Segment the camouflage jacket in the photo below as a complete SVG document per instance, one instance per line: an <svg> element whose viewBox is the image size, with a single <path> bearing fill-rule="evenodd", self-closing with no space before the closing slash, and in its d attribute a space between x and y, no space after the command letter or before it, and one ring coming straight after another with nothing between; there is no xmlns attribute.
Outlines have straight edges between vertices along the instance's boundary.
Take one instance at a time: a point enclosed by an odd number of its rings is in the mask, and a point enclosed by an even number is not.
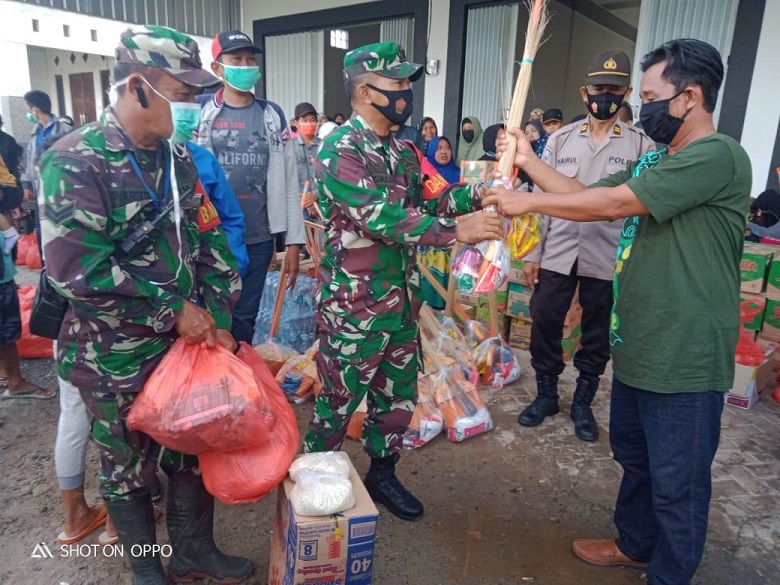
<svg viewBox="0 0 780 585"><path fill-rule="evenodd" d="M236 262L219 225L219 219L198 178L188 151L176 148L173 155L181 209L181 241L179 245L173 210L165 214L149 244L132 255L125 254L119 245L145 221L153 221L159 214L144 181L155 193L163 209L171 154L167 143L162 143L165 163L156 183L153 175L139 167L143 182L132 165L131 156L143 162L144 154L134 150L109 108L97 123L86 125L57 142L41 159L40 215L47 274L54 287L70 301L58 342L58 374L79 388L109 392L137 392L177 336L174 325L185 300L198 301L213 315L218 328L230 329L231 310L241 290Z"/></svg>
<svg viewBox="0 0 780 585"><path fill-rule="evenodd" d="M322 282L319 302L318 323L328 331L342 319L363 330L400 330L413 325L421 302L420 275L416 267L416 245L449 246L455 242L455 221L447 218L477 210L481 205L474 186L459 184L444 189L436 200L423 201L422 192L423 177L417 154L411 146L392 137L381 139L359 115L333 131L325 140L319 153L316 174L319 190L319 202L326 224L324 253L321 266ZM443 217L439 218L420 212L422 207Z"/></svg>

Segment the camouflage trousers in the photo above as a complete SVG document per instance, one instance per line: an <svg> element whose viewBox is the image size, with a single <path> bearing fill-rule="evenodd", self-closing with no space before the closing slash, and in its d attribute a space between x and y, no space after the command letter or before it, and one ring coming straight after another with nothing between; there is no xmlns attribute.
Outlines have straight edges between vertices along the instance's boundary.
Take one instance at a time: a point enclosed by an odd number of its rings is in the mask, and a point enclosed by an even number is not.
<svg viewBox="0 0 780 585"><path fill-rule="evenodd" d="M91 420L91 435L99 449L101 459L100 492L106 501L117 501L128 500L136 493L142 493L157 482L155 476L158 465L168 475L175 473L199 473L197 457L173 451L163 448L149 436L139 431L129 430L126 425L126 419L137 393L110 393L79 390Z"/></svg>
<svg viewBox="0 0 780 585"><path fill-rule="evenodd" d="M305 452L334 451L342 446L350 418L363 399L367 397L367 413L364 421L362 442L368 455L375 458L387 457L401 450L404 436L416 405L418 364L418 327L395 332L363 331L346 324L336 330L320 333L320 350L316 359L319 376L323 386L314 406L314 416L304 442Z"/></svg>

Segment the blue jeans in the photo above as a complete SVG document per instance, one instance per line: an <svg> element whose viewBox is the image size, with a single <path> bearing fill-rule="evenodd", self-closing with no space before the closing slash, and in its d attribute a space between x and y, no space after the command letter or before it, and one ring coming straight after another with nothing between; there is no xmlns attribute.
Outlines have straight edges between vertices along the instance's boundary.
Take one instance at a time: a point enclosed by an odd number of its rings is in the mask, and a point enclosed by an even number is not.
<svg viewBox="0 0 780 585"><path fill-rule="evenodd" d="M616 460L623 468L623 476L613 518L619 534L616 544L625 555L636 561L648 562L648 585L688 585L701 561L707 532L709 507L711 496L711 467L719 442L721 417L724 405L724 393L714 391L668 394L647 391L626 385L614 377L612 389L610 421L610 443Z"/></svg>
<svg viewBox="0 0 780 585"><path fill-rule="evenodd" d="M246 273L242 281L242 290L238 301L233 311L232 333L237 342L244 341L251 344L254 334L254 328L269 266L274 254L274 240L269 240L264 242L252 244L247 244L248 265Z"/></svg>

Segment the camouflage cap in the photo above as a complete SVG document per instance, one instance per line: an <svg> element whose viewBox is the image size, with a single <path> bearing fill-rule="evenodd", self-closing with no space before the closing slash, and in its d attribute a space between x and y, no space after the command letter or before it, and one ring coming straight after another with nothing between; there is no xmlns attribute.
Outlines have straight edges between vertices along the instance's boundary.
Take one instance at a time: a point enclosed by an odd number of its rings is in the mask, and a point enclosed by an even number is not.
<svg viewBox="0 0 780 585"><path fill-rule="evenodd" d="M203 69L197 42L190 37L176 30L161 26L149 25L133 26L121 34L120 43L116 50L116 59L118 63L130 63L160 68L170 75L189 86L198 87L208 87L219 83L219 79Z"/></svg>
<svg viewBox="0 0 780 585"><path fill-rule="evenodd" d="M348 52L345 56L343 62L344 79L348 79L364 73L372 72L385 77L400 79L408 77L411 81L415 81L423 75L423 66L407 61L403 46L393 42L384 42L365 45Z"/></svg>

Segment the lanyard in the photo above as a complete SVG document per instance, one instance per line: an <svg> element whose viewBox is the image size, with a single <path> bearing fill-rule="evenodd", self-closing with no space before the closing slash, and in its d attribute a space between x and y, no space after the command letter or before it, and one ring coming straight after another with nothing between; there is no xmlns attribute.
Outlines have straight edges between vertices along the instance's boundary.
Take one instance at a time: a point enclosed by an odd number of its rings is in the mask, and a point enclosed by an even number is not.
<svg viewBox="0 0 780 585"><path fill-rule="evenodd" d="M156 211L160 212L160 204L157 195L154 190L152 190L146 182L134 154L131 152L128 153L134 171L146 190L153 202ZM167 203L168 197L170 192L171 182L170 173L166 172L165 190L164 194L163 203Z"/></svg>

